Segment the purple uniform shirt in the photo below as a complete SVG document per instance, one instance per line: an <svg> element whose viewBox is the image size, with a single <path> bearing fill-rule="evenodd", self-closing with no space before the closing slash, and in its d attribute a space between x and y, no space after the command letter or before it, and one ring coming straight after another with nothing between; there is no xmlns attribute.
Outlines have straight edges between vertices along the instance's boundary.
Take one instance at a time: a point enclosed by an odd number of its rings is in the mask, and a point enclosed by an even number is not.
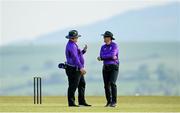
<svg viewBox="0 0 180 113"><path fill-rule="evenodd" d="M110 45L108 45L106 44L102 46L100 52L100 56L103 61L103 62L105 65L110 64L119 64L118 53L119 49L118 51L118 45L116 43L112 42L111 41ZM117 56L117 59L113 59L114 56Z"/></svg>
<svg viewBox="0 0 180 113"><path fill-rule="evenodd" d="M65 50L66 58L67 61L66 62L71 65L72 65L81 69L82 68L84 68L84 61L83 54L87 51L82 50L82 52L78 47L78 45L74 42L70 40L69 40L66 46L66 52Z"/></svg>

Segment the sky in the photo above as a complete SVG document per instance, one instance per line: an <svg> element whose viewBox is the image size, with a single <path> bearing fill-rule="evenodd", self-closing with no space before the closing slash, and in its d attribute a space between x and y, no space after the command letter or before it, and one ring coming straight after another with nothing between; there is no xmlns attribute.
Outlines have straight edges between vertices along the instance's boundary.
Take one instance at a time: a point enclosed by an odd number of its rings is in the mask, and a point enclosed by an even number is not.
<svg viewBox="0 0 180 113"><path fill-rule="evenodd" d="M55 31L65 29L71 27L71 28L84 25L91 24L95 22L103 20L130 10L135 10L152 6L166 4L174 0L116 0L79 0L24 0L1 0L0 5L0 42L0 46L16 41L21 40L31 40L43 34L47 34Z"/></svg>

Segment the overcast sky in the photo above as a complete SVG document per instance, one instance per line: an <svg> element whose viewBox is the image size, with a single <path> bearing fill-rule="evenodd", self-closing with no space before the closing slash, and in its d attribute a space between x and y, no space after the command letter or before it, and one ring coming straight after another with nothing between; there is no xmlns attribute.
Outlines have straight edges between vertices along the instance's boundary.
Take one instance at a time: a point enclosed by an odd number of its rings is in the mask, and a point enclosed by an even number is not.
<svg viewBox="0 0 180 113"><path fill-rule="evenodd" d="M134 10L151 6L158 5L162 5L168 3L173 0L137 0L139 1L131 0L110 0L112 1L106 0L81 0L83 1L77 0L72 0L74 1L68 0L63 1L61 0L58 1L54 0L30 0L2 0L0 6L0 14L1 12L0 19L0 30L1 36L0 45L4 45L13 41L22 40L30 40L35 38L40 35L63 29L70 27L80 26L93 23L94 22L109 18L115 15L120 14L129 10Z"/></svg>

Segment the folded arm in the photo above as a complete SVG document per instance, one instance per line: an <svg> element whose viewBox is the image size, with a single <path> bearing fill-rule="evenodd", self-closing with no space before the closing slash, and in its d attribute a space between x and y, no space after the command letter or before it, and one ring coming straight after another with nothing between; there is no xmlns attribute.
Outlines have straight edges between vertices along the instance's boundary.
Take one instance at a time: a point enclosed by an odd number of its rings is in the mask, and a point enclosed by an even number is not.
<svg viewBox="0 0 180 113"><path fill-rule="evenodd" d="M100 56L102 61L103 60L114 60L114 59L118 52L118 49L117 45L113 45L115 46L112 46L112 49L109 53L105 54L103 52L101 47L101 49Z"/></svg>

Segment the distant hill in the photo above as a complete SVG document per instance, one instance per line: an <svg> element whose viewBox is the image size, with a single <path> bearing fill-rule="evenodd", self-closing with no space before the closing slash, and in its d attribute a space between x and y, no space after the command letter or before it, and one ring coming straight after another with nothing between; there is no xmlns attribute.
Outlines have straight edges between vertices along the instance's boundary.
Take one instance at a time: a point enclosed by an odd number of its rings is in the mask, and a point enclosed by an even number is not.
<svg viewBox="0 0 180 113"><path fill-rule="evenodd" d="M116 40L121 41L176 41L180 41L179 36L180 38L180 32L179 34L180 28L180 22L178 19L180 16L180 5L179 1L174 3L168 4L160 6L155 6L137 10L129 11L110 18L103 21L100 21L89 25L66 29L54 32L37 37L36 39L32 41L32 43L39 44L50 43L54 44L55 43L63 43L66 41L65 37L70 29L77 29L83 37L82 36L82 41L95 42L102 39L100 39L100 34L104 33L104 31L109 30L113 32L115 36ZM83 19L83 14L82 17Z"/></svg>

